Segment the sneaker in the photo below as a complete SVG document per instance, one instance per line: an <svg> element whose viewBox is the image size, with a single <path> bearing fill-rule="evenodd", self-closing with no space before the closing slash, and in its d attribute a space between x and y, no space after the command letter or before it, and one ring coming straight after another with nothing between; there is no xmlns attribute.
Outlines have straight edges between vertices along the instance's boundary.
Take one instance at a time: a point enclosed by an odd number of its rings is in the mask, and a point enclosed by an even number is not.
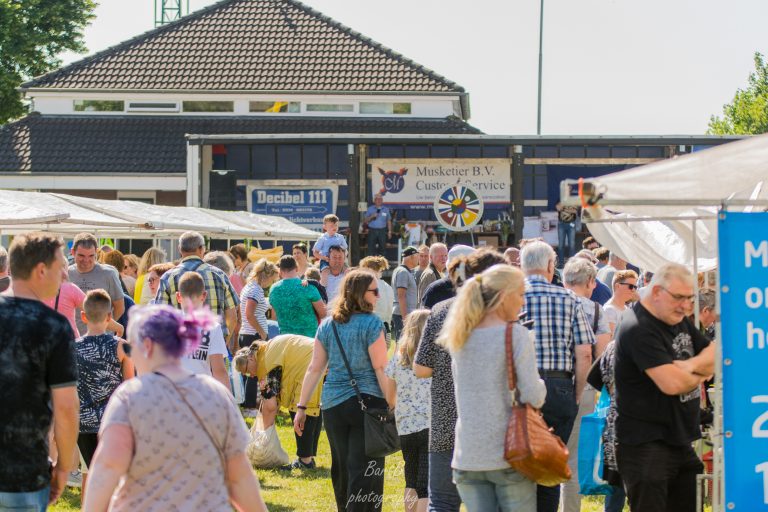
<svg viewBox="0 0 768 512"><path fill-rule="evenodd" d="M305 463L300 459L298 458L290 464L290 469L316 469L316 464L314 458L310 463Z"/></svg>
<svg viewBox="0 0 768 512"><path fill-rule="evenodd" d="M82 474L79 469L69 473L67 482L67 486L71 487L75 487L79 488L82 487Z"/></svg>

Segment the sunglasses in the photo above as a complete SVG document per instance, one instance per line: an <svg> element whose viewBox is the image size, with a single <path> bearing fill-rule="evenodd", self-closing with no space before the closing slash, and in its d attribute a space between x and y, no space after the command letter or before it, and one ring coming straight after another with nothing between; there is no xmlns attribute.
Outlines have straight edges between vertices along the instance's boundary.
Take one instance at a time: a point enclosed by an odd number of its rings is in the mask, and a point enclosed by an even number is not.
<svg viewBox="0 0 768 512"><path fill-rule="evenodd" d="M639 287L637 285L629 283L618 283L618 284L626 286L630 289L628 290L635 290Z"/></svg>
<svg viewBox="0 0 768 512"><path fill-rule="evenodd" d="M366 291L371 292L376 296L379 297L379 289L377 288L372 288L374 289L369 289Z"/></svg>

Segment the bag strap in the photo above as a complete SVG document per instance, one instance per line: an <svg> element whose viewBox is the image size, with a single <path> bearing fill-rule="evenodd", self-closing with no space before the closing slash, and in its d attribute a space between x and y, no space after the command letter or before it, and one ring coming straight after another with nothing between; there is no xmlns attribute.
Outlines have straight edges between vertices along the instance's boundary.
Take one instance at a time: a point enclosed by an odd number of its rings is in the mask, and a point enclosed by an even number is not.
<svg viewBox="0 0 768 512"><path fill-rule="evenodd" d="M365 411L367 408L364 402L356 381L354 377L346 355L344 350L341 344L339 335L336 326L336 322L332 321L331 323L335 338L343 360L350 377L350 384L354 389L358 399L360 405L362 410Z"/></svg>
<svg viewBox="0 0 768 512"><path fill-rule="evenodd" d="M513 341L513 334L514 323L510 321L507 325L505 337L505 348L507 372L509 388L512 394L513 407L519 404L519 391L516 386L516 374L514 362L514 356L512 343Z"/></svg>
<svg viewBox="0 0 768 512"><path fill-rule="evenodd" d="M174 381L164 374L156 371L154 373L166 379L171 385L182 400L187 406L202 428L217 451L221 461L222 467L226 476L226 460L223 449L215 440L203 421L181 391ZM227 424L228 422L227 430L229 430L229 415L227 415Z"/></svg>
<svg viewBox="0 0 768 512"><path fill-rule="evenodd" d="M598 302L594 300L593 301L595 311L592 329L595 334L597 333L598 328L599 324L600 312L600 306Z"/></svg>
<svg viewBox="0 0 768 512"><path fill-rule="evenodd" d="M59 300L60 298L61 288L58 289L57 294L55 300L54 310L58 312Z"/></svg>

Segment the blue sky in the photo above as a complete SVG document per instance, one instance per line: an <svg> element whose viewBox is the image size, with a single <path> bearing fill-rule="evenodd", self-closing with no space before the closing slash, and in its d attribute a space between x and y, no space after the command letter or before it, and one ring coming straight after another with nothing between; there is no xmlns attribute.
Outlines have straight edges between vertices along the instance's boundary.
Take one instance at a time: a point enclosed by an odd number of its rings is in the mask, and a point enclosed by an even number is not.
<svg viewBox="0 0 768 512"><path fill-rule="evenodd" d="M737 88L745 86L755 51L768 52L767 1L761 0L544 0L544 53L542 133L552 135L704 134L710 114L720 114L723 103L729 102ZM536 132L539 13L540 0L304 0L306 4L456 82L469 91L472 112L471 123L490 134L532 134ZM89 52L98 51L153 28L153 0L100 0L96 18L85 34ZM190 0L191 11L212 4L213 0ZM65 63L81 57L67 54Z"/></svg>

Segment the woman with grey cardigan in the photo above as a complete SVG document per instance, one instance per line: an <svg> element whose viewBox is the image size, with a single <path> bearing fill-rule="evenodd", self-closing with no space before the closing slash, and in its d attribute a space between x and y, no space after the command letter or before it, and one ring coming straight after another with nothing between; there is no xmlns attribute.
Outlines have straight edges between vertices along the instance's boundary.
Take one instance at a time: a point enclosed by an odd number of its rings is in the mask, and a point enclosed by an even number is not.
<svg viewBox="0 0 768 512"><path fill-rule="evenodd" d="M454 479L461 497L469 512L478 512L492 510L534 512L536 508L536 484L510 467L504 458L504 444L506 429L512 406L512 396L508 387L505 351L505 335L508 322L517 322L519 313L524 303L525 282L523 273L517 268L503 264L494 266L467 281L461 289L452 307L438 342L448 349L451 354L458 415L452 464ZM537 373L534 345L526 328L516 323L513 329L513 353L520 401L538 408L544 404L547 389Z"/></svg>

